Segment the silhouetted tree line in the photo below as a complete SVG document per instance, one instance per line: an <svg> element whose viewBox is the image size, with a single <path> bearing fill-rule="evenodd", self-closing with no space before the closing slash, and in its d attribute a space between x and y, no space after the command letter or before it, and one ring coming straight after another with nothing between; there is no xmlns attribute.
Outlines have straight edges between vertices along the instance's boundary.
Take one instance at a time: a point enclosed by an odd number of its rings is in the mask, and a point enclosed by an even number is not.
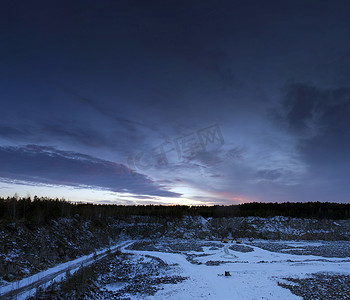
<svg viewBox="0 0 350 300"><path fill-rule="evenodd" d="M248 203L239 205L240 209L240 216L254 216L265 217L280 216L302 218L336 219L348 219L350 216L350 204L345 204L325 202L309 202L303 203L299 202L295 203L288 202L282 203L259 203L256 202L252 203Z"/></svg>
<svg viewBox="0 0 350 300"><path fill-rule="evenodd" d="M280 216L302 218L346 219L350 217L350 204L312 202L302 203L249 203L227 206L218 205L212 206L195 206L175 205L171 206L155 205L118 205L75 203L69 202L63 199L52 199L44 197L40 198L36 196L33 199L29 197L22 198L14 197L0 198L0 220L9 221L23 221L29 224L37 225L46 224L51 220L74 217L90 220L97 222L111 217L122 218L127 218L132 215L145 216L178 218L185 216L222 217L245 217L250 216L267 217Z"/></svg>

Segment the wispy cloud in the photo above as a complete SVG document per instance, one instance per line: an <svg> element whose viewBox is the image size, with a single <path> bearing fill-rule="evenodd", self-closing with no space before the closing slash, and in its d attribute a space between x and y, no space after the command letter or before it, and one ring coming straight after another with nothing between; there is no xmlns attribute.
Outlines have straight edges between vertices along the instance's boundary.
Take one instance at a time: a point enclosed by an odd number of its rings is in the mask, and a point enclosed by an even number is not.
<svg viewBox="0 0 350 300"><path fill-rule="evenodd" d="M21 147L0 147L0 177L7 179L20 180L39 184L62 185L77 187L84 187L88 186L123 193L129 193L138 195L170 197L180 197L180 194L169 191L166 187L159 184L142 174L133 171L121 164L95 158L91 156L75 152L65 151L61 151L55 148L35 145L28 145Z"/></svg>

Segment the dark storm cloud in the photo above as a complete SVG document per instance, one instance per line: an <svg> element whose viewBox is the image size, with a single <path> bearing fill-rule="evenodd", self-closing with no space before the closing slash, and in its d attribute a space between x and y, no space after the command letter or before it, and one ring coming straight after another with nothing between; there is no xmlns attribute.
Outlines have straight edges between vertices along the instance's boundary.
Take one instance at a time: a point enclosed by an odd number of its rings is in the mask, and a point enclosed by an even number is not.
<svg viewBox="0 0 350 300"><path fill-rule="evenodd" d="M145 200L156 200L156 197L147 196L143 196L143 195L141 196L129 196L128 198L140 199Z"/></svg>
<svg viewBox="0 0 350 300"><path fill-rule="evenodd" d="M321 175L331 191L334 177L331 173L334 166L346 176L349 146L349 89L328 87L350 86L349 55L350 44L349 1L327 1L319 0L299 1L255 0L239 1L223 0L213 1L171 0L167 1L141 0L119 1L37 1L5 2L0 11L1 66L0 71L0 96L2 116L0 123L0 145L39 144L56 148L4 148L0 154L12 159L14 169L24 167L10 178L18 179L42 175L44 182L65 182L65 175L73 185L93 185L119 191L119 182L132 189L131 182L135 183L134 193L140 196L140 185L151 186L151 196L164 189L156 184L178 188L195 186L198 191L205 191L212 184L220 200L219 188L233 195L240 191L253 194L257 185L263 190L277 191L290 195L295 191L284 186L304 182L304 174ZM202 148L180 155L175 151L169 154L169 162L164 164L160 156L152 156L162 143L172 142L213 123L220 123L225 142L221 149ZM131 156L137 171L165 181L156 183L141 174L135 182L112 175L114 168L123 169L121 164L110 165L104 161L126 162ZM302 82L288 85L282 108L279 112L279 122L271 124L266 116L266 107L281 104L280 91L285 82ZM107 175L89 176L79 170L85 166ZM143 154L141 162L151 161L151 168L136 166L139 153ZM89 154L93 156L76 159L76 153ZM260 192L256 192L257 199L268 199ZM57 148L76 152L59 152ZM96 162L95 155L105 160ZM180 177L184 182L175 182Z"/></svg>
<svg viewBox="0 0 350 300"><path fill-rule="evenodd" d="M341 128L346 128L350 123L349 115L350 105L350 88L324 89L306 84L300 83L288 85L286 96L284 103L287 123L290 129L294 130L297 133L306 134L314 130L319 130L314 134L326 134L343 133L338 131Z"/></svg>
<svg viewBox="0 0 350 300"><path fill-rule="evenodd" d="M283 117L284 123L289 132L297 137L299 146L299 150L308 163L313 164L314 167L326 166L332 164L337 164L332 167L345 171L344 166L349 165L348 154L350 150L350 89L345 87L339 88L322 88L303 83L293 84L288 86L284 103Z"/></svg>
<svg viewBox="0 0 350 300"><path fill-rule="evenodd" d="M124 192L142 195L174 197L178 197L181 195L169 191L164 187L159 185L147 177L141 174L132 171L123 165L99 159L86 155L74 152L65 151L61 151L54 148L34 145L29 145L22 147L0 147L0 177L16 180L20 180L34 182L41 184L66 185L76 187L91 186L96 188L107 189L116 192Z"/></svg>

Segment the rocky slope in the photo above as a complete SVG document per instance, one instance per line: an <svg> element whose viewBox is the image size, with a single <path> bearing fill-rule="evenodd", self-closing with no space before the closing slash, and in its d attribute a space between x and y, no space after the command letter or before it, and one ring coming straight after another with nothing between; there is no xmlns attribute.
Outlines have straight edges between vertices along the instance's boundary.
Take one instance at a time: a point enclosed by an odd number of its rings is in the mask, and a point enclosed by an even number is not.
<svg viewBox="0 0 350 300"><path fill-rule="evenodd" d="M0 281L12 281L17 280L53 266L59 263L93 252L98 249L109 245L117 240L123 239L166 238L201 239L219 239L223 237L235 238L246 237L264 239L301 240L350 240L350 220L332 220L302 219L282 217L264 218L254 217L210 218L206 219L202 217L185 217L181 218L134 216L123 218L116 218L91 222L75 216L74 218L63 218L56 221L52 221L46 226L28 228L25 224L20 222L8 224L0 223Z"/></svg>

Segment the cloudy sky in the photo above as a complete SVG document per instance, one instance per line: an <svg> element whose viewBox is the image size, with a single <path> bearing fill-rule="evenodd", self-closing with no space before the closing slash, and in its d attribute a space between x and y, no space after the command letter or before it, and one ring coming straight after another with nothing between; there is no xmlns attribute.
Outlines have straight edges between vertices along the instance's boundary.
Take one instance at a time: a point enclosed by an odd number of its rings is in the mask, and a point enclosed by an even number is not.
<svg viewBox="0 0 350 300"><path fill-rule="evenodd" d="M102 203L137 204L233 204L254 201L272 202L293 201L315 201L350 202L350 1L299 0L289 1L202 1L143 1L5 1L0 11L0 95L1 107L0 130L0 195L7 197L17 193L21 196L36 195Z"/></svg>

